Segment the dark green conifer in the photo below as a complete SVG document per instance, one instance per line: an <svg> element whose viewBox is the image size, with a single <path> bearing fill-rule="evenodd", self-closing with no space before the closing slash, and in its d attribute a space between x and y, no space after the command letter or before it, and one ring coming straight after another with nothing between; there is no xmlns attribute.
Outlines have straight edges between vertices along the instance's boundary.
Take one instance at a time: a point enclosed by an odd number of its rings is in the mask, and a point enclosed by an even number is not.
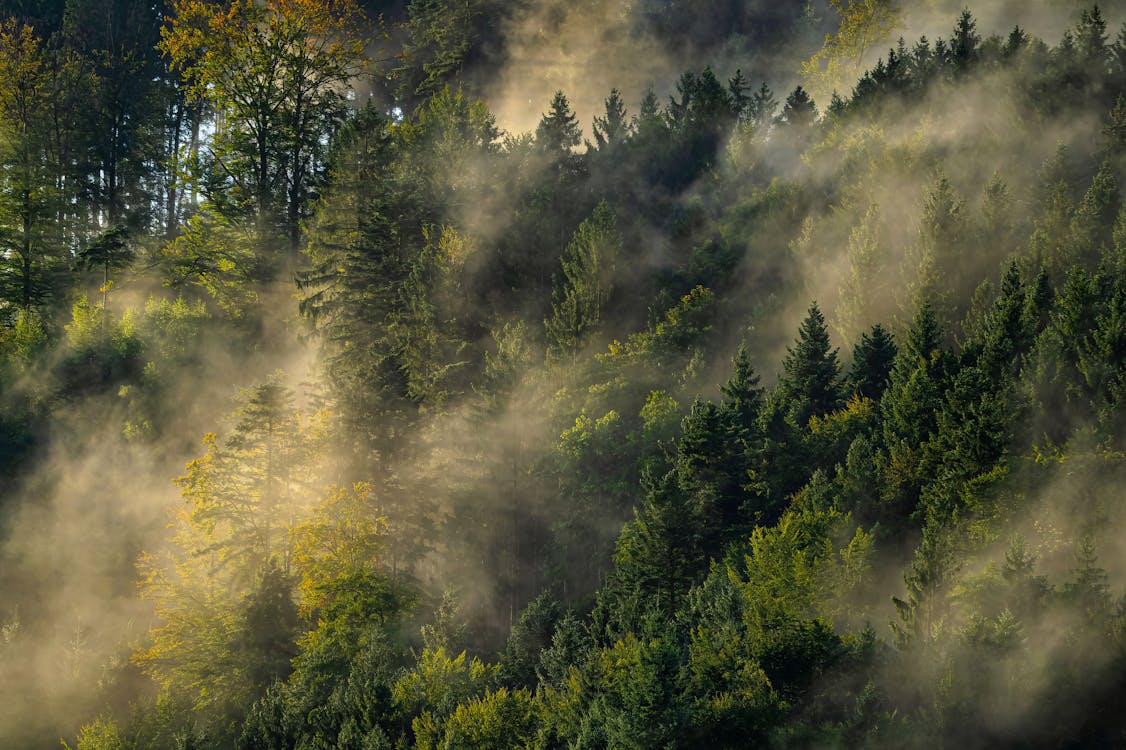
<svg viewBox="0 0 1126 750"><path fill-rule="evenodd" d="M567 98L562 91L556 90L548 110L542 117L536 131L536 141L545 150L554 154L568 152L581 143L581 130L576 115L572 110Z"/></svg>
<svg viewBox="0 0 1126 750"><path fill-rule="evenodd" d="M779 383L779 393L786 406L786 420L798 430L805 430L810 417L825 414L838 408L842 402L838 380L840 369L837 356L837 350L832 348L824 317L817 305L812 303L800 327L798 337L793 346L789 347L783 362L783 375Z"/></svg>
<svg viewBox="0 0 1126 750"><path fill-rule="evenodd" d="M797 86L787 98L783 107L780 120L788 126L803 130L812 126L816 120L818 115L815 104L803 87Z"/></svg>
<svg viewBox="0 0 1126 750"><path fill-rule="evenodd" d="M604 115L594 117L592 128L598 149L602 150L616 146L624 142L630 135L632 131L632 125L628 117L620 91L614 88L606 99Z"/></svg>
<svg viewBox="0 0 1126 750"><path fill-rule="evenodd" d="M848 378L848 385L854 392L864 397L879 401L886 387L897 352L897 348L890 333L880 325L876 323L869 332L864 332L854 350L852 364Z"/></svg>

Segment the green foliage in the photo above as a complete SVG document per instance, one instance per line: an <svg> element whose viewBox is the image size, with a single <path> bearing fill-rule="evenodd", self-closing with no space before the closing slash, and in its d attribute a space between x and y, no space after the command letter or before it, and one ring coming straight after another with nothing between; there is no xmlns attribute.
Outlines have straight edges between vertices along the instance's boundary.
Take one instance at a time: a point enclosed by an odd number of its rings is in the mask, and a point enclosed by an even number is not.
<svg viewBox="0 0 1126 750"><path fill-rule="evenodd" d="M620 90L614 88L605 101L605 112L603 116L595 116L592 125L592 129L598 149L602 151L619 147L633 135L635 125L628 117Z"/></svg>
<svg viewBox="0 0 1126 750"><path fill-rule="evenodd" d="M182 76L189 98L207 102L225 113L229 126L218 131L209 155L218 193L229 193L234 204L253 203L258 242L268 242L266 227L276 220L295 247L312 182L323 161L326 137L345 119L348 86L368 62L359 35L363 19L359 7L348 0L326 2L273 2L262 4L240 0L221 5L185 0L172 4L173 15L161 34L161 47L173 69Z"/></svg>
<svg viewBox="0 0 1126 750"><path fill-rule="evenodd" d="M552 316L544 322L550 352L557 357L574 356L585 342L597 329L610 297L616 262L622 248L621 235L617 232L614 214L606 202L602 201L591 216L580 225L562 256L562 278L555 278L552 305Z"/></svg>
<svg viewBox="0 0 1126 750"><path fill-rule="evenodd" d="M802 65L802 73L809 84L819 96L826 97L835 90L840 90L853 81L862 70L865 57L877 44L881 44L902 21L903 11L898 3L887 0L831 0L830 5L841 17L837 33L826 36L824 46Z"/></svg>
<svg viewBox="0 0 1126 750"><path fill-rule="evenodd" d="M897 348L890 333L877 323L872 328L870 333L863 333L855 348L848 378L848 384L857 395L874 400L879 401L887 386L897 354Z"/></svg>
<svg viewBox="0 0 1126 750"><path fill-rule="evenodd" d="M207 295L227 317L238 319L249 313L259 299L253 283L262 279L261 262L246 228L216 214L200 213L192 217L179 236L162 250L160 262L165 269L165 284L171 288L181 290L197 289Z"/></svg>
<svg viewBox="0 0 1126 750"><path fill-rule="evenodd" d="M783 361L783 374L779 382L776 397L780 403L787 422L794 430L805 431L811 417L823 415L837 408L841 402L839 380L840 370L836 350L832 349L823 314L814 302L810 307L799 329L799 335L793 346L787 349L787 354Z"/></svg>
<svg viewBox="0 0 1126 750"><path fill-rule="evenodd" d="M1098 8L1083 10L1047 44L1019 27L995 36L966 8L943 40L900 41L864 70L903 14L894 2L805 3L636 1L628 11L477 0L364 3L396 27L377 39L352 2L181 0L157 3L0 3L0 125L0 582L0 666L15 687L0 697L31 724L9 743L36 748L59 710L87 726L66 740L88 748L731 747L1103 747L1121 744L1126 628L1116 556L1126 429L1126 211L1121 204L1126 28L1112 41ZM672 63L753 48L780 65L830 32L783 103L758 71L685 70L669 96L609 86L623 46L656 40ZM185 469L163 544L149 510L150 474L188 458L182 437L210 421L237 373L260 373L279 361L300 363L301 386L261 381ZM103 557L127 559L143 540L140 592L153 615L120 635L83 619L89 599L132 614L118 577L71 563L75 525L87 540L123 539ZM573 102L557 91L533 133L507 134L539 73L557 75L586 49L597 20L600 52ZM791 345L780 319L817 293ZM1046 133L1064 140L1035 174ZM72 637L57 626L61 600L77 623ZM585 150L576 110L594 114ZM130 307L163 284L175 293ZM610 88L591 112L591 84ZM843 364L829 331L852 353Z"/></svg>
<svg viewBox="0 0 1126 750"><path fill-rule="evenodd" d="M460 704L445 723L441 735L432 734L431 726L420 722L416 724L417 747L421 750L441 747L462 749L489 748L509 748L514 749L526 747L534 735L536 714L533 695L525 689L510 691L503 687Z"/></svg>
<svg viewBox="0 0 1126 750"><path fill-rule="evenodd" d="M543 115L536 131L536 143L547 152L556 155L567 152L581 143L581 129L566 97L562 91L557 90L553 96L548 112Z"/></svg>

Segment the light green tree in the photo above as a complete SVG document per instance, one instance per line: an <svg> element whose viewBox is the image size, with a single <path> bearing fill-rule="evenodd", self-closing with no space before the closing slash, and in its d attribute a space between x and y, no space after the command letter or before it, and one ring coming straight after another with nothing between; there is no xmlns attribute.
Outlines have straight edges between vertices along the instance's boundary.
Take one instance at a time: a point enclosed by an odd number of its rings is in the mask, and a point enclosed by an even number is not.
<svg viewBox="0 0 1126 750"><path fill-rule="evenodd" d="M830 5L840 16L840 25L837 32L826 36L822 48L801 65L800 71L805 80L805 86L816 101L828 101L834 91L848 91L863 72L867 55L879 45L887 40L893 31L902 24L903 12L900 4L894 0L830 0Z"/></svg>
<svg viewBox="0 0 1126 750"><path fill-rule="evenodd" d="M615 215L604 200L596 208L592 215L581 224L565 250L562 260L562 277L556 277L553 292L552 316L544 322L550 350L555 356L574 355L600 322L612 289L611 283L616 259L621 251L622 239L616 227Z"/></svg>

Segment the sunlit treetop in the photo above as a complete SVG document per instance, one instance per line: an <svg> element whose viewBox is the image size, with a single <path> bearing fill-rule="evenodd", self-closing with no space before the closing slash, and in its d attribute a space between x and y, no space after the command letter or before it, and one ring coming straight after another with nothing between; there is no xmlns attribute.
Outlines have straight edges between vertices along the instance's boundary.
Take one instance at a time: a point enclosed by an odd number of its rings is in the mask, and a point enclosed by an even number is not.
<svg viewBox="0 0 1126 750"><path fill-rule="evenodd" d="M345 85L366 66L363 36L364 14L353 0L235 0L225 5L198 0L177 0L162 32L161 48L173 66L190 85L190 93L197 98L216 98L234 106L251 104L251 97L297 84L309 90Z"/></svg>

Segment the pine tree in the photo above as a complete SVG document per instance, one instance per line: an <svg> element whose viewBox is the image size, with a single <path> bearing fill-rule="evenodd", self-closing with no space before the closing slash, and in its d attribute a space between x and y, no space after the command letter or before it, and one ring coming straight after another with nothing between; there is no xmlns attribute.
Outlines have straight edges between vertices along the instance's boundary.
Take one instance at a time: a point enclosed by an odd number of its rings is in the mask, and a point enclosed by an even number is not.
<svg viewBox="0 0 1126 750"><path fill-rule="evenodd" d="M1030 325L1027 312L1027 291L1018 266L1013 262L1006 268L998 295L984 322L978 366L995 382L998 389L1007 387L1019 374L1024 360L1031 350L1036 332Z"/></svg>
<svg viewBox="0 0 1126 750"><path fill-rule="evenodd" d="M302 625L292 598L293 582L275 562L271 562L259 573L257 583L244 599L240 626L232 648L240 660L245 663L244 673L255 700L277 681L285 679L292 670L291 663L298 652L296 640Z"/></svg>
<svg viewBox="0 0 1126 750"><path fill-rule="evenodd" d="M638 621L638 616L649 610L672 614L681 607L691 587L706 573L707 559L702 546L701 519L695 511L694 504L681 487L674 471L657 480L648 491L645 502L634 518L622 531L617 544L614 576L604 592L614 598L615 619L628 628Z"/></svg>
<svg viewBox="0 0 1126 750"><path fill-rule="evenodd" d="M924 526L922 538L909 571L904 577L908 592L906 600L894 596L893 601L901 622L891 624L898 644L902 649L914 643L926 644L933 641L943 630L946 611L945 599L947 586L957 572L958 564L951 542L943 528L929 523Z"/></svg>
<svg viewBox="0 0 1126 750"><path fill-rule="evenodd" d="M1092 183L1079 204L1071 221L1071 241L1075 259L1090 269L1096 266L1102 254L1113 246L1113 227L1122 199L1119 183L1109 162L1104 162L1094 177Z"/></svg>
<svg viewBox="0 0 1126 750"><path fill-rule="evenodd" d="M995 173L983 189L980 202L981 223L978 241L985 247L998 248L1005 252L1013 252L1016 248L1016 230L1013 214L1013 199L1009 189L999 173ZM980 269L980 263L974 266Z"/></svg>
<svg viewBox="0 0 1126 750"><path fill-rule="evenodd" d="M848 268L840 292L841 297L836 315L838 331L846 341L853 341L859 329L872 317L871 310L874 301L881 299L886 289L883 279L885 275L885 254L882 247L883 221L878 204L873 204L866 210L862 219L849 233L847 252Z"/></svg>
<svg viewBox="0 0 1126 750"><path fill-rule="evenodd" d="M536 142L546 151L553 154L566 153L581 143L581 130L576 116L572 110L566 96L558 89L552 99L548 112L544 113L536 130Z"/></svg>
<svg viewBox="0 0 1126 750"><path fill-rule="evenodd" d="M786 99L780 118L781 122L794 129L805 130L811 127L817 119L817 110L815 104L807 93L801 86L797 86Z"/></svg>
<svg viewBox="0 0 1126 750"><path fill-rule="evenodd" d="M949 181L944 174L939 173L924 200L916 242L912 250L916 276L908 283L912 293L911 304L916 307L926 304L944 326L950 326L959 318L955 299L965 286L968 275L963 258L966 229L962 202L955 193Z"/></svg>
<svg viewBox="0 0 1126 750"><path fill-rule="evenodd" d="M752 96L748 112L748 119L754 124L757 129L765 134L774 122L779 104L767 84L764 80Z"/></svg>
<svg viewBox="0 0 1126 750"><path fill-rule="evenodd" d="M854 350L852 363L847 381L854 393L878 402L886 389L897 353L897 348L890 333L880 325L876 323L869 332L864 332Z"/></svg>
<svg viewBox="0 0 1126 750"><path fill-rule="evenodd" d="M616 219L608 204L603 200L576 231L561 260L561 276L556 276L553 291L552 315L544 322L550 350L556 356L574 355L586 340L599 326L610 295L615 263L621 251L621 237L616 228Z"/></svg>
<svg viewBox="0 0 1126 750"><path fill-rule="evenodd" d="M605 101L605 114L594 118L592 126L598 149L603 150L617 146L627 140L632 133L633 127L629 119L619 90L614 88Z"/></svg>
<svg viewBox="0 0 1126 750"><path fill-rule="evenodd" d="M1003 59L1010 59L1014 57L1024 50L1030 39L1028 35L1019 25L1015 25L1006 38L1002 51L1002 55Z"/></svg>
<svg viewBox="0 0 1126 750"><path fill-rule="evenodd" d="M883 493L890 512L903 519L917 510L921 488L932 478L930 467L924 464L924 446L938 430L938 415L942 407L952 367L951 356L941 349L942 331L931 308L924 304L918 310L897 354L886 390L880 402L882 421L883 442L888 454L883 472L884 486Z"/></svg>
<svg viewBox="0 0 1126 750"><path fill-rule="evenodd" d="M963 10L959 17L951 36L949 49L950 57L956 71L963 72L973 66L980 56L981 37L976 32L976 22L969 10Z"/></svg>
<svg viewBox="0 0 1126 750"><path fill-rule="evenodd" d="M779 394L785 406L786 419L796 430L803 431L807 429L810 417L823 415L840 407L842 403L838 380L840 369L836 350L832 349L824 317L817 305L812 303L800 327L798 338L793 346L789 347L783 362L783 374L778 386Z"/></svg>
<svg viewBox="0 0 1126 750"><path fill-rule="evenodd" d="M1098 5L1094 5L1091 9L1084 9L1081 13L1080 20L1076 27L1074 37L1078 64L1082 71L1084 82L1088 89L1101 90L1106 77L1109 52L1107 44L1106 25Z"/></svg>
<svg viewBox="0 0 1126 750"><path fill-rule="evenodd" d="M756 428L764 403L764 390L759 384L759 376L755 371L745 344L741 343L733 360L733 373L727 383L720 388L724 397L723 408L730 416L735 426L747 429Z"/></svg>
<svg viewBox="0 0 1126 750"><path fill-rule="evenodd" d="M750 109L753 101L752 95L749 94L749 85L741 69L737 69L735 75L729 80L727 89L731 108L737 119L741 121L747 120L751 113Z"/></svg>

